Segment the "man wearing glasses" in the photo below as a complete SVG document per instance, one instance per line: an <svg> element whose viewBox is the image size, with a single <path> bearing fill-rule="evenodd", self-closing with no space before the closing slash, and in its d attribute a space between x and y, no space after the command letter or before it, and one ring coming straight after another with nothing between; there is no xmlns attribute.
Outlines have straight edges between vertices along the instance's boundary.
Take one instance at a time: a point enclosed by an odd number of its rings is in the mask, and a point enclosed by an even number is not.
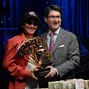
<svg viewBox="0 0 89 89"><path fill-rule="evenodd" d="M48 81L57 81L57 80L70 78L71 77L69 77L75 68L78 67L80 59L79 48L78 42L76 36L72 33L68 31L67 31L60 27L61 25L62 20L61 18L62 14L61 10L58 6L54 5L52 5L48 7L45 10L44 15L45 15L44 19L46 23L47 23L49 28L47 29L49 30L48 33L42 34L42 36L46 39L48 47L51 53L52 57L52 59L53 61L51 66L48 66L49 69L50 67L50 72L45 76L43 84L41 84L41 86L48 87L47 84ZM50 49L51 46L51 51ZM51 34L52 32L52 36Z"/></svg>

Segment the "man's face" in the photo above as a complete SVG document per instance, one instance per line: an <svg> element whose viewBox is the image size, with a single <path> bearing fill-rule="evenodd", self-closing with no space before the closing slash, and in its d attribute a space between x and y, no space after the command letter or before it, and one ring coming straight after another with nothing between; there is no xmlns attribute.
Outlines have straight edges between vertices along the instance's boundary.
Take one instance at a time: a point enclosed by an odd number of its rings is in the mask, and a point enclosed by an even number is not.
<svg viewBox="0 0 89 89"><path fill-rule="evenodd" d="M60 27L61 23L61 16L60 12L52 10L52 11L49 12L48 17L46 17L44 18L46 23L48 24L49 28L51 31L55 31Z"/></svg>

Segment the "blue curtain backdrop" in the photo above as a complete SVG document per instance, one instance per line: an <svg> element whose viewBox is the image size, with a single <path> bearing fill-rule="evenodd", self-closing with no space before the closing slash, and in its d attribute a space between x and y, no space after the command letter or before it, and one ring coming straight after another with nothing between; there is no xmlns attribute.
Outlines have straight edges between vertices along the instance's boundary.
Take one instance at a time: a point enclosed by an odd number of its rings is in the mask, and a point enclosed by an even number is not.
<svg viewBox="0 0 89 89"><path fill-rule="evenodd" d="M18 29L18 27L20 20L23 15L24 12L32 10L36 11L41 19L42 22L44 22L43 18L44 16L44 8L49 5L54 4L55 4L62 8L62 26L63 28L72 32L79 36L83 39L85 39L89 38L89 29L88 31L89 25L89 0L1 0L0 2L4 8L5 10L1 16L0 20L1 24L0 26L0 30L4 30L4 41L5 41L14 34L12 30L14 30ZM43 32L42 33L46 31L46 29L44 29L39 32L39 33ZM9 32L6 31L9 30Z"/></svg>

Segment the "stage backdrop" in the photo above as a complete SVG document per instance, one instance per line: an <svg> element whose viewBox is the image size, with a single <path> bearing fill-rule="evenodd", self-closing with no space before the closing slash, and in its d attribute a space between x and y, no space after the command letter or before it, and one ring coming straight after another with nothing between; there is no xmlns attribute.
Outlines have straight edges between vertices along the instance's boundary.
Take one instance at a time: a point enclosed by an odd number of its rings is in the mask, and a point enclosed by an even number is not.
<svg viewBox="0 0 89 89"><path fill-rule="evenodd" d="M88 31L89 27L89 0L0 0L0 34L4 33L3 34L3 37L1 34L0 41L1 41L5 44L8 39L9 38L15 35L15 33L18 29L19 24L20 20L23 16L23 13L27 11L33 10L36 11L41 19L41 23L44 25L42 25L40 31L39 29L39 34L43 33L44 32L48 30L45 29L44 18L43 20L44 16L44 8L52 4L55 4L62 8L62 27L65 29L70 31L74 33L83 39L84 41L88 39L89 37L89 29Z"/></svg>

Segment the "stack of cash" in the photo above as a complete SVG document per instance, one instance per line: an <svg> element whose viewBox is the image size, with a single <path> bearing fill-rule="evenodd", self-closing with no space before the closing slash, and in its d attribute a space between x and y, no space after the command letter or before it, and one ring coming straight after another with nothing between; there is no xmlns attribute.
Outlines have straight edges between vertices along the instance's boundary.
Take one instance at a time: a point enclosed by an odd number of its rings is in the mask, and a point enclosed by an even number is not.
<svg viewBox="0 0 89 89"><path fill-rule="evenodd" d="M56 81L52 82L48 82L48 88L51 89L60 89L61 87L59 84L60 81Z"/></svg>
<svg viewBox="0 0 89 89"><path fill-rule="evenodd" d="M64 81L63 80L59 81L49 82L48 85L49 89L74 89L74 83L71 82L73 81Z"/></svg>
<svg viewBox="0 0 89 89"><path fill-rule="evenodd" d="M89 80L85 80L83 81L84 83L84 89L89 89Z"/></svg>
<svg viewBox="0 0 89 89"><path fill-rule="evenodd" d="M63 81L65 80L57 81L48 82L48 89L89 89L89 80L79 79L68 79L70 80L67 80Z"/></svg>
<svg viewBox="0 0 89 89"><path fill-rule="evenodd" d="M75 89L84 89L84 84L83 79L74 79L75 85Z"/></svg>

